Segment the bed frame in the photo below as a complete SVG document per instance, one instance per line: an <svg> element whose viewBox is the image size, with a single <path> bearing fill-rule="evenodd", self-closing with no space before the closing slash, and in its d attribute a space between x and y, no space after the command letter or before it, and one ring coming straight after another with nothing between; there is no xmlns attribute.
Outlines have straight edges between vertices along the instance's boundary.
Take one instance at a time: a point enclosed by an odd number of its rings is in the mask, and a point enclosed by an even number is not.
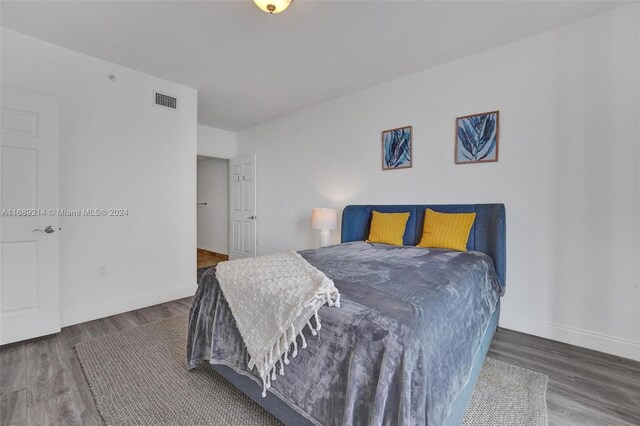
<svg viewBox="0 0 640 426"><path fill-rule="evenodd" d="M404 240L405 245L417 245L422 235L425 209L430 208L438 212L453 213L476 213L476 218L472 227L466 249L485 253L493 259L498 277L503 287L505 286L506 260L506 229L505 208L503 204L465 204L463 205L350 205L345 208L342 215L342 227L341 242L360 241L366 240L368 236L372 211L388 213L395 212L409 212L410 216L408 220ZM262 388L254 377L238 373L229 367L222 365L211 365L211 367L254 401L287 425L310 425L311 423L299 413L272 393L268 391L266 399L261 397ZM480 346L475 356L466 386L461 390L445 423L446 426L460 426L492 339L498 325L500 310L499 301L486 329Z"/></svg>

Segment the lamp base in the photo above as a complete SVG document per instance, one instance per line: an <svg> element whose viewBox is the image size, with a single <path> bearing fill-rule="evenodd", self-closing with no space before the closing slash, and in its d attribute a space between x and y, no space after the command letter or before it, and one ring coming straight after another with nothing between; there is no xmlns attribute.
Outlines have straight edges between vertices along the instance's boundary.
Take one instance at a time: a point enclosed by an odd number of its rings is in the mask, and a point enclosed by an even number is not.
<svg viewBox="0 0 640 426"><path fill-rule="evenodd" d="M328 230L321 230L320 233L320 247L325 247L330 245L330 231Z"/></svg>

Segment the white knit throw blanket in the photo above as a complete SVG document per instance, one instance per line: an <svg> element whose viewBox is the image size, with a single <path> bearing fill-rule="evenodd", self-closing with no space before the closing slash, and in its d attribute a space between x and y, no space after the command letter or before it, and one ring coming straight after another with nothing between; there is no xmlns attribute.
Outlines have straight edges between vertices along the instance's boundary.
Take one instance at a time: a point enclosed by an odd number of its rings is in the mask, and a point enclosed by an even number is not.
<svg viewBox="0 0 640 426"><path fill-rule="evenodd" d="M289 352L292 348L291 356L296 357L298 350L298 335L303 349L307 346L303 331L306 325L313 336L322 328L317 310L326 303L330 306L340 307L340 295L333 282L294 251L289 251L272 255L222 262L217 265L216 274L220 287L227 301L250 356L248 367L251 369L255 367L263 382L263 398L275 379L278 361L280 375L284 375L284 365L289 363Z"/></svg>

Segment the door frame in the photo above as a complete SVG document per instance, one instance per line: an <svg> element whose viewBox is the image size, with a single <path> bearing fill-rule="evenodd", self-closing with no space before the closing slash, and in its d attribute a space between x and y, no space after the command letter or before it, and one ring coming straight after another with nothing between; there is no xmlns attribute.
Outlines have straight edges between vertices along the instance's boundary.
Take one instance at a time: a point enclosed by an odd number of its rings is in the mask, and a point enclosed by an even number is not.
<svg viewBox="0 0 640 426"><path fill-rule="evenodd" d="M197 153L196 158L197 163L196 166L196 201L197 205L196 212L196 252L202 248L198 247L197 236L200 224L197 217L197 213L199 206L201 202L207 202L199 200L197 195L198 185L198 163L200 163L199 158L205 158L208 160L201 160L204 162L213 159L221 160L226 161L229 169L231 168L231 161L233 157L217 156L206 154ZM229 182L227 182L227 202L229 206L231 202L231 195L229 192ZM229 256L230 251L231 247L231 241L229 240L226 248L227 252L226 256ZM231 230L227 229L227 238L230 239L230 231ZM230 219L226 221L226 225L229 229ZM230 214L230 207L229 207L226 213ZM229 179L230 173L227 173L227 179ZM220 253L218 254L224 255L224 253Z"/></svg>

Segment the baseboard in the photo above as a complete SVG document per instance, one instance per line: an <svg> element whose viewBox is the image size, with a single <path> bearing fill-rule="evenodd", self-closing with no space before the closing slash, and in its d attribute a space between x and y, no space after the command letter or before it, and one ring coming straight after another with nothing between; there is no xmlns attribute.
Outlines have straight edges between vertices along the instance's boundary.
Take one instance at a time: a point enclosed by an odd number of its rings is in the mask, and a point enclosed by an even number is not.
<svg viewBox="0 0 640 426"><path fill-rule="evenodd" d="M561 325L549 323L521 316L509 314L502 312L500 319L500 327L578 346L638 361L640 361L640 342L628 340Z"/></svg>
<svg viewBox="0 0 640 426"><path fill-rule="evenodd" d="M191 296L196 292L197 284L187 286L145 295L115 301L68 312L61 313L61 326L64 327L85 322L110 316L163 303L182 298Z"/></svg>

